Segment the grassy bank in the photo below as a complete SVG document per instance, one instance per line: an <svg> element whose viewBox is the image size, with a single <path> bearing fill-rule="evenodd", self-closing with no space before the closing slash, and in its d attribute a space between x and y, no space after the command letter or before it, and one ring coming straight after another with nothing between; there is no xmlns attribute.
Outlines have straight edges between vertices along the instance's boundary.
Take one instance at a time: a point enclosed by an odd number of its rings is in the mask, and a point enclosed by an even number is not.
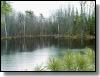
<svg viewBox="0 0 100 77"><path fill-rule="evenodd" d="M89 48L86 48L85 51L80 51L74 52L70 50L68 50L68 51L64 56L63 58L50 58L48 62L48 66L46 67L39 66L35 67L35 71L49 71L47 70L52 71L95 71L95 52ZM43 69L44 68L46 69Z"/></svg>

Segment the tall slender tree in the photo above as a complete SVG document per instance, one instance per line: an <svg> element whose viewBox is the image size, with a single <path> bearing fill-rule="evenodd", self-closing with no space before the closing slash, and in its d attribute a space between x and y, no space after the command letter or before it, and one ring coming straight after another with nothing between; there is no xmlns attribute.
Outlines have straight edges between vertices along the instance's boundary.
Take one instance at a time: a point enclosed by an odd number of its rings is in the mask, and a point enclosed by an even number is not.
<svg viewBox="0 0 100 77"><path fill-rule="evenodd" d="M5 15L6 17L7 13L8 15L10 11L11 13L11 8L10 4L6 1L1 1L1 24L4 25L5 29L5 34L7 38L8 33L7 35L7 27Z"/></svg>

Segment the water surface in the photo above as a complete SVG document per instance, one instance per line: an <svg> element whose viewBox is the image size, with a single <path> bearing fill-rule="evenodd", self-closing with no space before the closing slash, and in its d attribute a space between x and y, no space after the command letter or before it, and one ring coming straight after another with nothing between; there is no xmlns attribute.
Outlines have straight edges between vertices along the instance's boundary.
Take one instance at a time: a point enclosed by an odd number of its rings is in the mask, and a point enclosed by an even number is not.
<svg viewBox="0 0 100 77"><path fill-rule="evenodd" d="M2 40L1 43L1 70L4 71L26 71L26 70L30 71L34 70L34 67L38 65L46 66L49 58L52 57L63 57L64 53L68 52L67 51L67 49L71 49L76 52L77 51L85 50L83 49L87 47L94 49L95 48L94 44L95 46L95 41L93 40L85 40L77 39L71 40L73 39L56 38L48 37L50 38L41 37L37 37L39 38L25 38L9 40L5 41L7 40Z"/></svg>

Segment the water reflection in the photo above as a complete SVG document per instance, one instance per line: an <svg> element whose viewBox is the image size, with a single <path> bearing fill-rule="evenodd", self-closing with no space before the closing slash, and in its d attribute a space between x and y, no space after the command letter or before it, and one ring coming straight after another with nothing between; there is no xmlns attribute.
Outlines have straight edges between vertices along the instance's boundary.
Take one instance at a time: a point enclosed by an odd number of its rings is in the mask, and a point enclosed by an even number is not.
<svg viewBox="0 0 100 77"><path fill-rule="evenodd" d="M74 40L70 39L66 39L62 38L58 40L57 38L52 38L48 37L50 38L29 38L25 39L25 41L22 39L16 39L4 41L1 41L1 48L2 54L6 54L7 52L7 54L17 52L15 51L22 52L27 52L28 51L29 52L34 51L34 50L48 47L55 46L57 48L66 48L77 49L81 49L87 47L93 48L94 50L95 46L94 48L95 42L95 40L82 40L84 41L82 44L80 39L72 39Z"/></svg>

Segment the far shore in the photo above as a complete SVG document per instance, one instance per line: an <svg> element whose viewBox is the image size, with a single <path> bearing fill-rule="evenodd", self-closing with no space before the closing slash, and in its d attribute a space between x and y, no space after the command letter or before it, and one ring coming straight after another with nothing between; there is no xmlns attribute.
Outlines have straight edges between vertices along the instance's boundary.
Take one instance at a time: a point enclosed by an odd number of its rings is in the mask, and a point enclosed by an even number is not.
<svg viewBox="0 0 100 77"><path fill-rule="evenodd" d="M1 40L8 40L22 38L30 38L43 37L50 37L57 38L61 38L70 39L68 38L73 39L79 39L83 38L84 39L95 39L95 36L91 35L85 35L81 37L80 35L71 35L73 36L69 35L27 35L23 36L13 36L1 37Z"/></svg>

